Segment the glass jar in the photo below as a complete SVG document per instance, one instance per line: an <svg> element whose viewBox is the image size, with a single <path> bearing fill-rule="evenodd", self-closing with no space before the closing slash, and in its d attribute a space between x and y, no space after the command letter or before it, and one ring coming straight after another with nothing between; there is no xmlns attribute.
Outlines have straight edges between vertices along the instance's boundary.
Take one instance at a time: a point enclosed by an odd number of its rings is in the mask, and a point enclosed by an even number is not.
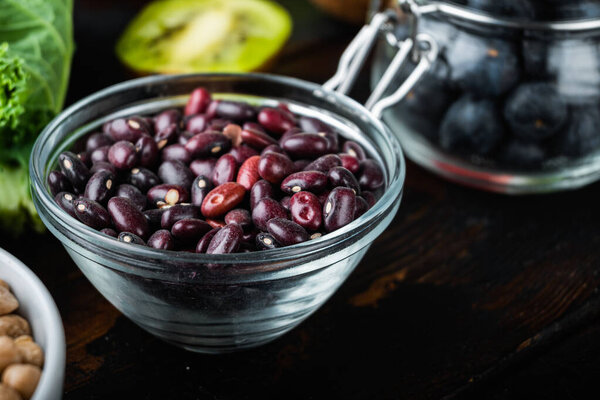
<svg viewBox="0 0 600 400"><path fill-rule="evenodd" d="M399 137L407 156L418 164L453 181L488 190L512 194L533 193L576 188L600 179L600 2L592 0L563 2L526 0L494 0L426 1L403 0L394 2L396 18L380 36L372 71L373 82L379 81L407 38L427 37L436 45L437 55L420 79L407 91L402 101L383 114L384 120ZM414 70L424 49L416 45L407 63L394 76L389 87L394 88L404 83Z"/></svg>

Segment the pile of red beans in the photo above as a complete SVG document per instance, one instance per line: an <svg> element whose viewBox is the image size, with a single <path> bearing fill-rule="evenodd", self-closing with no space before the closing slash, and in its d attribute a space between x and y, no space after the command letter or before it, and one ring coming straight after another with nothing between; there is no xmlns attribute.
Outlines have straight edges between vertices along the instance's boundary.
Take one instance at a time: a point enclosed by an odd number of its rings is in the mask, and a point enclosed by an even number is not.
<svg viewBox="0 0 600 400"><path fill-rule="evenodd" d="M74 218L89 226L123 242L149 246L158 249L217 254L262 250L292 245L319 237L347 225L374 205L384 185L384 175L381 166L368 156L358 143L344 139L331 127L314 118L294 116L284 104L273 107L257 107L242 102L212 99L207 89L197 88L192 93L184 110L170 109L151 117L137 116L116 119L103 124L102 131L88 135L84 150L76 154L68 151L59 156L59 169L48 175L49 187L59 206Z"/></svg>

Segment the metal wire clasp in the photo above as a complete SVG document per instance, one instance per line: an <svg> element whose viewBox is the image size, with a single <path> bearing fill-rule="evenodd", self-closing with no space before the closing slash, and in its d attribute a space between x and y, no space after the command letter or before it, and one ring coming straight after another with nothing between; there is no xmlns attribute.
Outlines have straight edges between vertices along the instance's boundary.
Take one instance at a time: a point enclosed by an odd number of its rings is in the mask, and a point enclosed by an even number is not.
<svg viewBox="0 0 600 400"><path fill-rule="evenodd" d="M384 110L402 100L412 89L437 58L438 52L438 47L434 39L425 33L418 34L419 6L412 0L401 0L401 3L406 4L402 9L404 14L411 18L411 35L403 41L398 41L395 36L390 30L390 25L397 23L397 15L391 10L375 14L369 23L362 28L343 53L340 59L336 73L322 86L326 89L336 91L346 95L353 85L357 76L374 44L380 35L387 35L387 41L395 44L397 52L364 106L373 112L376 117L380 119ZM412 55L413 61L417 63L416 67L402 84L389 96L382 98L394 78L405 64L408 55Z"/></svg>

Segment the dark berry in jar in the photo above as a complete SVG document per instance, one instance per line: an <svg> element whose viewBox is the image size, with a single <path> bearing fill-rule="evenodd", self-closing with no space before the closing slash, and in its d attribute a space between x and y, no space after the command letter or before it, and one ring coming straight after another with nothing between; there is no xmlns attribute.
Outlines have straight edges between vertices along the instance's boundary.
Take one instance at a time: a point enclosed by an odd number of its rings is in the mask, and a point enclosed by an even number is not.
<svg viewBox="0 0 600 400"><path fill-rule="evenodd" d="M139 167L133 168L127 176L127 182L137 187L141 191L145 193L152 187L160 184L160 180L156 174L150 170L145 168Z"/></svg>
<svg viewBox="0 0 600 400"><path fill-rule="evenodd" d="M113 145L114 140L103 132L92 133L87 139L86 144L86 151L90 152L90 153L97 149L101 147Z"/></svg>
<svg viewBox="0 0 600 400"><path fill-rule="evenodd" d="M309 235L303 227L296 223L287 219L281 218L272 218L267 223L267 228L269 233L275 238L277 242L285 246L293 245L299 243L309 240Z"/></svg>
<svg viewBox="0 0 600 400"><path fill-rule="evenodd" d="M105 171L101 171L93 174L87 182L84 197L97 202L103 204L111 197L114 190L114 183L115 177L111 172Z"/></svg>
<svg viewBox="0 0 600 400"><path fill-rule="evenodd" d="M227 182L231 182L235 181L236 176L237 172L237 162L234 156L230 154L225 154L219 158L217 162L213 171L212 179L213 185L218 186Z"/></svg>
<svg viewBox="0 0 600 400"><path fill-rule="evenodd" d="M206 252L211 241L216 234L221 228L217 227L218 228L214 228L205 234L198 242L196 248L196 253L206 253Z"/></svg>
<svg viewBox="0 0 600 400"><path fill-rule="evenodd" d="M379 163L372 159L369 159L361 161L360 166L360 171L359 175L358 180L360 187L366 190L375 190L383 186L385 180L383 171ZM358 190L355 194L359 194Z"/></svg>
<svg viewBox="0 0 600 400"><path fill-rule="evenodd" d="M260 154L252 147L245 145L241 145L231 149L229 153L235 158L238 164L242 164L244 162L249 158Z"/></svg>
<svg viewBox="0 0 600 400"><path fill-rule="evenodd" d="M205 133L200 133L194 136L187 142L185 146L192 158L214 157L225 153L231 148L231 140L221 133L211 132L207 132Z"/></svg>
<svg viewBox="0 0 600 400"><path fill-rule="evenodd" d="M285 193L290 194L296 193L302 191L309 191L314 193L318 193L322 191L326 188L328 181L327 175L322 172L316 171L300 171L302 172L297 172L290 175L283 180L280 186L281 190Z"/></svg>
<svg viewBox="0 0 600 400"><path fill-rule="evenodd" d="M360 161L365 160L367 157L365 152L361 145L356 142L348 140L344 143L343 148L343 152L352 156L356 158Z"/></svg>
<svg viewBox="0 0 600 400"><path fill-rule="evenodd" d="M288 214L287 210L277 201L271 198L265 197L259 201L255 206L252 211L252 220L254 224L258 229L263 230L267 230L267 222L273 218L287 218Z"/></svg>
<svg viewBox="0 0 600 400"><path fill-rule="evenodd" d="M519 63L518 50L513 43L504 40L474 35L460 30L458 35L447 47L446 56L450 69L450 79L466 92L481 97L497 97L510 91L519 81L521 73L521 67Z"/></svg>
<svg viewBox="0 0 600 400"><path fill-rule="evenodd" d="M71 184L64 174L59 171L51 171L47 178L47 182L51 192L54 197L61 192L72 192L73 189Z"/></svg>
<svg viewBox="0 0 600 400"><path fill-rule="evenodd" d="M262 155L258 165L258 172L261 177L271 183L278 184L286 177L295 171L294 165L291 159L285 155L277 153L269 153Z"/></svg>
<svg viewBox="0 0 600 400"><path fill-rule="evenodd" d="M506 101L504 109L504 117L512 132L515 136L523 140L530 141L540 141L549 138L561 130L568 118L568 110L567 106L560 95L555 89L552 84L543 82L525 83L520 85L509 97Z"/></svg>
<svg viewBox="0 0 600 400"><path fill-rule="evenodd" d="M527 142L517 139L512 138L503 145L499 152L499 159L509 167L518 168L529 168L540 167L546 158L547 157L547 153L541 144L533 142Z"/></svg>
<svg viewBox="0 0 600 400"><path fill-rule="evenodd" d="M179 185L167 184L160 184L149 189L146 195L146 197L149 203L155 205L159 204L161 202L172 205L179 203L185 203L190 200L190 196L188 190L184 187Z"/></svg>
<svg viewBox="0 0 600 400"><path fill-rule="evenodd" d="M292 220L304 228L310 231L316 231L321 227L322 219L322 206L317 197L317 196L312 193L303 191L292 195L290 202L290 211Z"/></svg>
<svg viewBox="0 0 600 400"><path fill-rule="evenodd" d="M240 208L234 209L230 211L225 215L224 220L225 224L238 224L242 229L246 230L251 227L252 223L252 218L249 211L245 209Z"/></svg>
<svg viewBox="0 0 600 400"><path fill-rule="evenodd" d="M570 113L570 119L565 128L557 137L556 149L558 153L572 157L577 157L586 155L600 149L600 111L597 106L581 106L579 107L572 107Z"/></svg>
<svg viewBox="0 0 600 400"><path fill-rule="evenodd" d="M343 187L337 187L331 191L327 198L323 207L323 224L326 231L331 232L343 227L353 221L356 203L355 194L351 189Z"/></svg>
<svg viewBox="0 0 600 400"><path fill-rule="evenodd" d="M237 175L236 182L243 186L247 191L251 190L253 185L261 179L261 178L258 172L258 165L260 161L260 156L256 155L247 159L241 166L239 170Z"/></svg>
<svg viewBox="0 0 600 400"><path fill-rule="evenodd" d="M164 161L160 166L158 170L158 176L164 183L178 185L186 188L190 187L195 177L193 173L186 165L179 161Z"/></svg>
<svg viewBox="0 0 600 400"><path fill-rule="evenodd" d="M208 218L214 218L225 214L242 202L246 191L242 185L234 182L228 182L214 188L208 193L204 199L201 207L203 215Z"/></svg>
<svg viewBox="0 0 600 400"><path fill-rule="evenodd" d="M354 174L344 167L339 166L330 169L327 175L331 187L347 187L353 190L356 194L360 194L360 186ZM363 162L363 173L361 177L371 172L369 170L374 167L368 163L368 159ZM380 187L383 183L383 174L376 173L377 177L375 177L376 183L381 182ZM376 167L379 168L379 164L375 163ZM373 179L373 175L369 178ZM369 185L370 182L366 184Z"/></svg>
<svg viewBox="0 0 600 400"><path fill-rule="evenodd" d="M246 103L231 101L222 100L217 102L215 111L217 116L221 118L235 121L239 121L254 120L256 116L256 110L250 105Z"/></svg>
<svg viewBox="0 0 600 400"><path fill-rule="evenodd" d="M171 229L172 227L177 221L188 218L193 218L198 219L200 216L200 209L194 205L182 204L175 204L177 205L170 206L166 208L161 217L161 227L165 229Z"/></svg>
<svg viewBox="0 0 600 400"><path fill-rule="evenodd" d="M108 202L108 211L112 219L114 225L119 232L130 232L142 238L146 238L151 234L148 222L146 218L135 204L129 199L122 197L113 197Z"/></svg>
<svg viewBox="0 0 600 400"><path fill-rule="evenodd" d="M241 136L242 142L256 149L261 150L271 145L275 145L278 143L276 139L264 132L249 128L250 129L243 129L241 132Z"/></svg>
<svg viewBox="0 0 600 400"><path fill-rule="evenodd" d="M161 229L154 232L150 237L147 242L148 246L156 249L167 250L175 250L175 241L169 230Z"/></svg>
<svg viewBox="0 0 600 400"><path fill-rule="evenodd" d="M295 122L293 116L288 112L275 108L266 107L261 109L258 115L257 119L260 124L269 131L279 135L282 134L295 126Z"/></svg>
<svg viewBox="0 0 600 400"><path fill-rule="evenodd" d="M327 173L331 168L343 165L342 164L342 160L338 155L334 154L328 154L318 158L307 165L302 169L308 171L312 170L313 171L319 171L325 173Z"/></svg>
<svg viewBox="0 0 600 400"><path fill-rule="evenodd" d="M194 173L195 176L206 176L210 177L217 161L217 158L208 158L206 159L198 159L191 162L189 166L190 170Z"/></svg>
<svg viewBox="0 0 600 400"><path fill-rule="evenodd" d="M139 165L142 167L146 167L148 168L153 167L156 163L158 159L158 147L156 143L152 137L145 135L136 141L135 148L138 154Z"/></svg>
<svg viewBox="0 0 600 400"><path fill-rule="evenodd" d="M211 96L209 92L204 88L200 87L193 90L189 98L185 108L185 116L190 115L204 113L211 101Z"/></svg>
<svg viewBox="0 0 600 400"><path fill-rule="evenodd" d="M265 198L269 198L273 197L273 186L267 181L261 179L254 184L250 192L250 205L251 209L254 209L256 205L261 199Z"/></svg>
<svg viewBox="0 0 600 400"><path fill-rule="evenodd" d="M292 158L313 158L321 156L327 153L329 149L329 143L327 139L319 134L307 133L299 133L297 134L291 135L283 140L280 145Z"/></svg>
<svg viewBox="0 0 600 400"><path fill-rule="evenodd" d="M440 146L447 150L467 155L475 154L480 155L487 155L496 148L503 136L503 123L493 101L489 100L480 100L467 95L461 98L450 107L441 124L440 131Z"/></svg>
<svg viewBox="0 0 600 400"><path fill-rule="evenodd" d="M105 228L110 227L111 223L111 217L105 208L98 203L92 200L84 198L80 198L73 201L74 210L77 217L81 222L94 229L99 230Z"/></svg>
<svg viewBox="0 0 600 400"><path fill-rule="evenodd" d="M58 205L66 212L73 217L77 219L77 216L75 212L73 203L77 197L73 193L65 192L60 192L55 195L55 200Z"/></svg>
<svg viewBox="0 0 600 400"><path fill-rule="evenodd" d="M73 153L68 151L60 154L59 159L59 166L61 171L71 184L76 192L83 193L88 180L91 174L87 166Z"/></svg>
<svg viewBox="0 0 600 400"><path fill-rule="evenodd" d="M127 170L135 167L139 159L138 156L139 156L137 151L135 145L130 142L126 141L118 141L110 147L108 154L108 161L118 169L121 170Z"/></svg>
<svg viewBox="0 0 600 400"><path fill-rule="evenodd" d="M135 186L128 184L120 184L117 189L115 196L129 199L136 207L138 210L142 211L146 208L147 200L145 195Z"/></svg>
<svg viewBox="0 0 600 400"><path fill-rule="evenodd" d="M261 232L256 235L255 241L257 249L262 250L266 250L273 249L281 247L281 246L272 235L266 232Z"/></svg>
<svg viewBox="0 0 600 400"><path fill-rule="evenodd" d="M142 238L130 232L121 232L118 236L118 240L125 243L130 244L142 245L142 246L146 245L146 244Z"/></svg>
<svg viewBox="0 0 600 400"><path fill-rule="evenodd" d="M227 225L219 230L212 239L206 251L207 254L225 254L234 253L238 251L242 242L243 232L241 227L235 223L231 225Z"/></svg>
<svg viewBox="0 0 600 400"><path fill-rule="evenodd" d="M192 242L197 243L200 238L205 234L213 228L206 222L202 220L194 218L185 218L175 222L171 228L171 233L174 238L182 242Z"/></svg>

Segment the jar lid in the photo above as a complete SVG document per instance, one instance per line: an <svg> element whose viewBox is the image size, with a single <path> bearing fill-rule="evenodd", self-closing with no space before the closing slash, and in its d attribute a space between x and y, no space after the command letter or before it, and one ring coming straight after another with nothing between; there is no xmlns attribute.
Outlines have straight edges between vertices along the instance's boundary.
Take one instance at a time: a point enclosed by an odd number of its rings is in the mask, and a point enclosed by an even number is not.
<svg viewBox="0 0 600 400"><path fill-rule="evenodd" d="M497 17L543 22L556 21L588 20L600 18L600 0L438 0L437 3L448 3L468 8L474 11L484 12ZM425 4L434 2L436 1L421 0L420 3Z"/></svg>

